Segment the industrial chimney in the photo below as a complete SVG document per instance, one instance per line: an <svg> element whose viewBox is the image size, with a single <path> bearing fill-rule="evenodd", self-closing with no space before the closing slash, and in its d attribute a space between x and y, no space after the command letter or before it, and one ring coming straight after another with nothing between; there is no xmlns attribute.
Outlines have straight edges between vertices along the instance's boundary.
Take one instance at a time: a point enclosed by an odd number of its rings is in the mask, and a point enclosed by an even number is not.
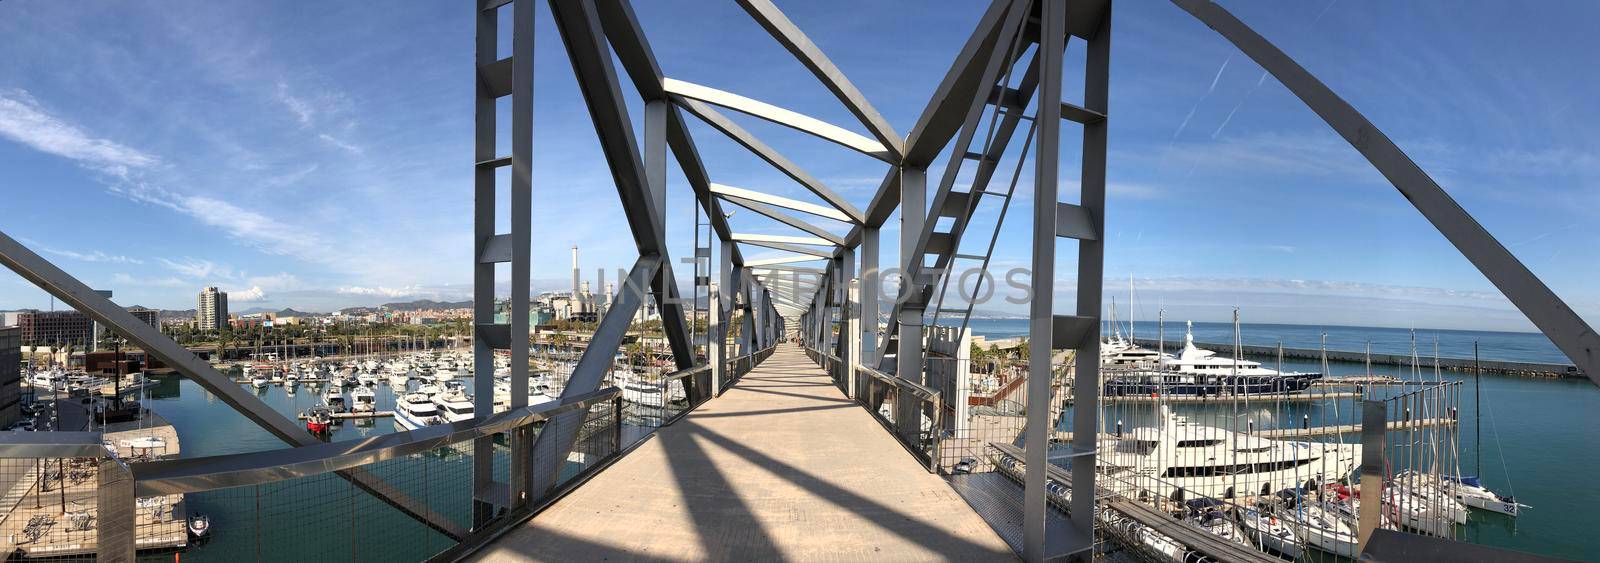
<svg viewBox="0 0 1600 563"><path fill-rule="evenodd" d="M574 244L571 249L572 253L572 296L575 301L578 298L580 281L578 253L578 246Z"/></svg>

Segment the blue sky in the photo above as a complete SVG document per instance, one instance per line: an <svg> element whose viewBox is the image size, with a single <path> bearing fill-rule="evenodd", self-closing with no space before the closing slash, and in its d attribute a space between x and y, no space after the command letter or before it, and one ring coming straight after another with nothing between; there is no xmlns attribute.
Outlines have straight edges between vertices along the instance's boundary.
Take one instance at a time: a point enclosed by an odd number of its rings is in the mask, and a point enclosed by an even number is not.
<svg viewBox="0 0 1600 563"><path fill-rule="evenodd" d="M88 8L69 2L0 2L0 123L0 229L125 304L187 309L206 284L229 289L236 308L260 306L319 310L418 298L468 298L471 259L472 23L470 9L454 4L278 3L134 2ZM1392 187L1287 91L1219 37L1168 3L1120 2L1114 18L1107 284L1120 297L1133 275L1140 319L1165 305L1170 319L1223 320L1236 305L1248 321L1527 330L1530 326ZM1516 8L1495 3L1318 2L1225 2L1381 127L1510 249L1592 323L1600 320L1595 215L1600 212L1599 76L1593 72L1595 4L1568 1ZM535 87L535 288L564 287L571 244L582 247L585 276L631 264L635 250L557 33L539 6ZM901 135L908 132L983 7L979 2L788 2L778 4L842 68ZM841 106L732 2L641 1L635 7L667 76L743 94L864 133ZM886 168L872 158L737 114L735 119L861 208L869 201ZM704 124L687 116L713 181L815 201L807 192ZM669 174L669 238L676 257L690 255L693 236L690 190L674 167ZM1028 197L1019 197L1002 229L994 265L1001 270L1027 265ZM48 306L47 295L8 272L0 275L0 309ZM786 227L743 210L730 219L738 232L790 234ZM1078 128L1063 127L1063 186L1075 187ZM1057 309L1070 309L1074 253L1063 243ZM1069 44L1066 97L1081 98L1081 42ZM895 259L892 225L884 229L885 265ZM981 247L988 237L981 219L965 244ZM750 246L747 258L777 254Z"/></svg>

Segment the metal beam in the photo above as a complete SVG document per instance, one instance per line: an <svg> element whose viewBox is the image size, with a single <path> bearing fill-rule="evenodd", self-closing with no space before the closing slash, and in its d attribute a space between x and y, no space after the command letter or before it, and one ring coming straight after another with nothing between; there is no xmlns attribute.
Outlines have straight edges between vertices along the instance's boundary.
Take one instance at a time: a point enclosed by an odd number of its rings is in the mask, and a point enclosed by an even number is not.
<svg viewBox="0 0 1600 563"><path fill-rule="evenodd" d="M750 98L702 85L666 78L663 82L663 86L669 94L696 100L741 112L759 118L826 140L892 164L895 158L882 143L815 118Z"/></svg>
<svg viewBox="0 0 1600 563"><path fill-rule="evenodd" d="M551 13L560 34L601 147L618 192L629 227L641 255L654 254L666 256L664 243L655 236L663 222L660 211L651 201L649 183L634 131L611 60L611 51L599 31L600 25L592 0L574 2L550 2Z"/></svg>
<svg viewBox="0 0 1600 563"><path fill-rule="evenodd" d="M818 237L814 237L783 235L773 235L750 233L733 233L731 240L738 242L761 243L800 244L808 245L834 247L838 246L831 241Z"/></svg>
<svg viewBox="0 0 1600 563"><path fill-rule="evenodd" d="M1224 37L1291 91L1369 161L1397 190L1582 371L1596 384L1600 386L1600 335L1510 252L1376 126L1286 54L1219 5L1205 0L1172 0L1175 4Z"/></svg>
<svg viewBox="0 0 1600 563"><path fill-rule="evenodd" d="M181 373L255 424L286 443L297 447L322 443L293 421L282 415L154 327L146 323L31 251L4 233L0 231L0 262L26 280L99 323L110 327L152 356ZM364 470L351 470L339 474L357 486L433 529L458 540L468 534L466 529Z"/></svg>
<svg viewBox="0 0 1600 563"><path fill-rule="evenodd" d="M739 4L781 44L787 49L823 83L845 106L891 153L891 163L899 163L903 142L888 122L878 113L842 72L821 51L817 46L774 5L768 0L738 0Z"/></svg>
<svg viewBox="0 0 1600 563"><path fill-rule="evenodd" d="M1026 397L1029 405L1051 404L1053 370L1049 358L1053 357L1053 290L1056 273L1056 204L1058 200L1060 127L1059 117L1065 44L1065 0L1045 0L1041 6L1038 58L1040 67L1036 140L1032 233L1030 327L1028 346L1030 357L1047 360L1028 363ZM1036 563L1046 561L1048 497L1046 471L1027 471L1024 476L1024 560ZM1026 417L1025 462L1029 467L1040 468L1048 466L1051 409L1029 409ZM1093 524L1092 509L1073 520ZM1094 409L1075 409L1076 414L1087 410L1092 418ZM1093 503L1090 495L1074 495ZM1079 303L1087 303L1084 296L1078 295ZM1094 305L1098 310L1098 294ZM1092 486L1080 490L1093 490ZM1074 389L1075 394L1084 390Z"/></svg>
<svg viewBox="0 0 1600 563"><path fill-rule="evenodd" d="M825 259L825 258L810 256L795 256L791 257L780 257L752 259L746 261L744 266L754 267L794 263L801 262L810 262Z"/></svg>
<svg viewBox="0 0 1600 563"><path fill-rule="evenodd" d="M769 205L807 213L848 223L855 223L849 216L833 208L813 204L792 199L715 183L711 183L708 188L711 193L726 197L736 197Z"/></svg>
<svg viewBox="0 0 1600 563"><path fill-rule="evenodd" d="M637 89L644 101L665 101L669 99L662 85L663 80L659 66L629 2L622 0L597 0L596 6L605 36L615 48L615 54ZM693 189L698 202L707 214L713 229L724 240L731 233L719 204L710 194L708 177L695 145L677 108L673 106L667 114L667 142L685 177ZM742 263L742 256L738 248L733 248L732 262L737 265Z"/></svg>
<svg viewBox="0 0 1600 563"><path fill-rule="evenodd" d="M574 369L559 398L564 402L597 390L604 376L610 368L613 358L623 339L634 315L642 304L646 289L659 270L668 269L658 256L639 257L619 286L611 304ZM581 412L565 413L550 420L535 440L533 447L534 479L529 493L536 497L547 494L555 488L560 473L574 444L577 433L588 414L586 410Z"/></svg>
<svg viewBox="0 0 1600 563"><path fill-rule="evenodd" d="M745 208L816 236L827 240L836 245L843 245L845 241L841 236L832 233L822 228L803 221L792 216L760 203L746 199L732 196L721 196L726 200Z"/></svg>
<svg viewBox="0 0 1600 563"><path fill-rule="evenodd" d="M783 243L746 240L739 242L773 249L814 256L821 258L830 258L835 254L832 251L822 250L796 245Z"/></svg>
<svg viewBox="0 0 1600 563"><path fill-rule="evenodd" d="M797 165L707 104L680 96L674 98L680 106L720 131L812 192L856 222L861 222L863 218L862 212L822 183L803 170Z"/></svg>

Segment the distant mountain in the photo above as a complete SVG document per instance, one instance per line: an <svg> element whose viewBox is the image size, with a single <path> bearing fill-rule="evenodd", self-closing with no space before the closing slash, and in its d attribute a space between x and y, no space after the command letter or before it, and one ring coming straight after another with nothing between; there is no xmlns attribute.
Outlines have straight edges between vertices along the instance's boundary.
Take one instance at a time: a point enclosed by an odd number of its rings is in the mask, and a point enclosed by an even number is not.
<svg viewBox="0 0 1600 563"><path fill-rule="evenodd" d="M472 301L450 302L442 302L425 299L408 302L387 303L380 306L380 308L395 311L409 311L428 310L449 309L468 308L472 307Z"/></svg>
<svg viewBox="0 0 1600 563"><path fill-rule="evenodd" d="M196 310L192 309L182 310L159 310L158 318L165 319L193 319L196 314Z"/></svg>
<svg viewBox="0 0 1600 563"><path fill-rule="evenodd" d="M276 313L278 317L309 317L322 316L322 313L314 313L297 311L291 308L286 308Z"/></svg>

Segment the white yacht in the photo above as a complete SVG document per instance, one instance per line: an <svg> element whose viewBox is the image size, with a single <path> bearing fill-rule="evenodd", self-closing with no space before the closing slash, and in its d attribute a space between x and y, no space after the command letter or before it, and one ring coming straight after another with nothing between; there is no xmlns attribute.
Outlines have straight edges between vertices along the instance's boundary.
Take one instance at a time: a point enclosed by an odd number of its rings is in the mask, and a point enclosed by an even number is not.
<svg viewBox="0 0 1600 563"><path fill-rule="evenodd" d="M370 371L362 371L357 376L357 380L360 385L369 387L375 385L377 381L376 376Z"/></svg>
<svg viewBox="0 0 1600 563"><path fill-rule="evenodd" d="M1164 370L1201 377L1202 382L1218 384L1222 393L1237 394L1304 391L1316 380L1323 376L1318 373L1282 372L1263 367L1257 362L1248 360L1218 357L1214 351L1202 349L1195 345L1192 333L1192 322L1188 322L1186 331L1184 350L1175 358L1168 358L1161 362Z"/></svg>
<svg viewBox="0 0 1600 563"><path fill-rule="evenodd" d="M434 402L438 408L438 412L444 423L462 422L472 420L474 416L474 408L472 397L459 390L453 390L434 397Z"/></svg>
<svg viewBox="0 0 1600 563"><path fill-rule="evenodd" d="M429 396L419 393L407 393L398 399L394 415L396 423L405 430L414 430L441 423L437 406Z"/></svg>
<svg viewBox="0 0 1600 563"><path fill-rule="evenodd" d="M1291 559L1298 559L1303 552L1300 542L1286 520L1278 518L1276 513L1271 511L1264 512L1253 508L1248 507L1240 509L1239 524L1254 542L1264 549L1281 554Z"/></svg>
<svg viewBox="0 0 1600 563"><path fill-rule="evenodd" d="M1225 429L1193 424L1162 406L1160 427L1137 427L1123 436L1102 442L1097 460L1113 474L1129 474L1127 485L1169 498L1201 496L1225 499L1259 494L1269 495L1276 491L1300 486L1309 481L1324 483L1344 478L1357 468L1360 462L1360 445L1330 443L1269 440Z"/></svg>
<svg viewBox="0 0 1600 563"><path fill-rule="evenodd" d="M1413 477L1408 471L1395 476L1395 481L1403 483L1412 480L1422 482L1428 487L1453 497L1458 501L1468 507L1500 513L1515 517L1520 514L1521 505L1511 496L1503 496L1483 486L1479 478L1470 476L1458 477L1451 475L1444 475L1436 478L1425 474L1417 474Z"/></svg>
<svg viewBox="0 0 1600 563"><path fill-rule="evenodd" d="M358 413L366 413L375 411L375 394L372 390L365 387L357 387L350 392L351 406L352 411Z"/></svg>
<svg viewBox="0 0 1600 563"><path fill-rule="evenodd" d="M402 373L391 373L387 378L387 382L392 388L399 389L404 389L409 381L409 377Z"/></svg>
<svg viewBox="0 0 1600 563"><path fill-rule="evenodd" d="M266 375L258 372L251 377L251 385L258 389L265 388L270 385L270 380Z"/></svg>

